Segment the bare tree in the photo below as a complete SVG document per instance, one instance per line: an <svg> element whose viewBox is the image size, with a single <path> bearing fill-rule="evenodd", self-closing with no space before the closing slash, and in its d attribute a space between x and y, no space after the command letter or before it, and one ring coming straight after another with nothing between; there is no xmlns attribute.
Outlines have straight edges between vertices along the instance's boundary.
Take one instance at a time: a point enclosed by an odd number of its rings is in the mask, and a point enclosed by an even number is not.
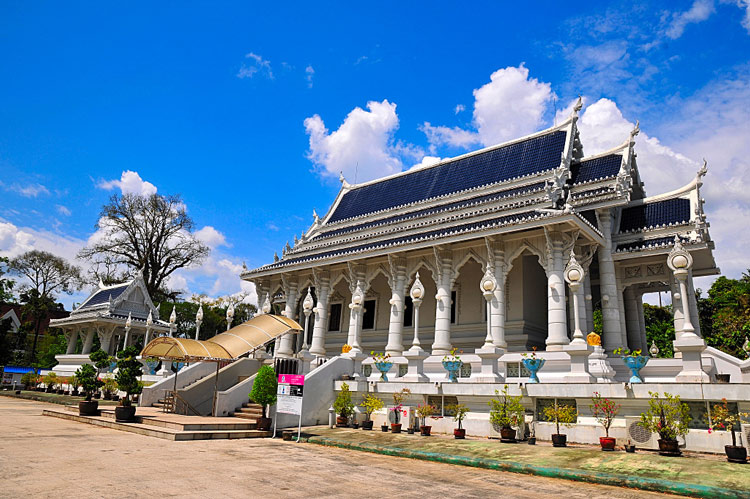
<svg viewBox="0 0 750 499"><path fill-rule="evenodd" d="M189 217L179 196L122 194L111 196L109 203L102 208L97 226L99 233L94 243L80 251L79 257L108 268L114 264L128 267L133 272L142 269L147 288L153 299L159 299L168 294L165 281L176 270L200 263L208 256L210 249L193 235L194 221Z"/></svg>

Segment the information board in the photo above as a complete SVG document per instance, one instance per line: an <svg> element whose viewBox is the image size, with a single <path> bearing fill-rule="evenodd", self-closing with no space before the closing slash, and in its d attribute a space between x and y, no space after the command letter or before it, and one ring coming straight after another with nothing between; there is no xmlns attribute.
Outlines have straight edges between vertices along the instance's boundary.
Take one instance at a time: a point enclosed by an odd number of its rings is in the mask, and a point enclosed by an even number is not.
<svg viewBox="0 0 750 499"><path fill-rule="evenodd" d="M280 374L278 378L276 414L288 414L299 416L298 431L298 442L301 430L301 420L304 385L304 375ZM274 437L276 433L276 423L277 417L274 426Z"/></svg>

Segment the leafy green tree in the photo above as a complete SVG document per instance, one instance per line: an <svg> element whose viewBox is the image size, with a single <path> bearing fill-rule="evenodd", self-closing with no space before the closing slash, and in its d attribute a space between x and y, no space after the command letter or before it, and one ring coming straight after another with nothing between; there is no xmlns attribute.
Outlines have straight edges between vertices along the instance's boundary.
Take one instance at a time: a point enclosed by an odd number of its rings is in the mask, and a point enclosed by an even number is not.
<svg viewBox="0 0 750 499"><path fill-rule="evenodd" d="M104 350L98 349L89 354L89 358L94 364L97 370L97 373L101 373L101 370L107 368L110 364L112 358Z"/></svg>
<svg viewBox="0 0 750 499"><path fill-rule="evenodd" d="M6 319L4 320L0 320L0 365L8 365L13 355L15 340L10 332L12 323L11 319Z"/></svg>
<svg viewBox="0 0 750 499"><path fill-rule="evenodd" d="M54 328L44 335L39 344L39 352L36 360L33 364L35 368L50 369L57 365L56 355L65 354L67 349L67 341L63 333L59 329Z"/></svg>
<svg viewBox="0 0 750 499"><path fill-rule="evenodd" d="M0 257L0 303L8 303L13 302L13 288L16 283L12 280L3 276L7 275L10 271L10 260L6 257Z"/></svg>
<svg viewBox="0 0 750 499"><path fill-rule="evenodd" d="M251 391L249 397L252 401L262 406L262 417L266 419L266 407L275 404L277 400L277 387L278 383L276 374L274 368L269 365L264 365L259 370L257 374Z"/></svg>
<svg viewBox="0 0 750 499"><path fill-rule="evenodd" d="M32 363L36 361L36 356L38 339L41 332L41 325L45 318L47 318L52 311L60 311L64 310L62 304L56 303L50 295L42 295L39 290L32 288L21 293L20 298L22 305L21 320L25 322L33 321L33 342L30 350L27 355L28 363ZM25 341L26 336L22 337Z"/></svg>
<svg viewBox="0 0 750 499"><path fill-rule="evenodd" d="M671 358L674 354L673 342L675 338L675 334L673 316L671 306L663 307L655 306L645 303L643 305L648 348L654 342L659 349L659 357L666 358Z"/></svg>
<svg viewBox="0 0 750 499"><path fill-rule="evenodd" d="M132 406L132 395L141 393L143 389L143 384L139 379L143 374L141 362L136 358L140 352L138 348L134 346L130 346L117 353L117 371L115 378L118 388L126 392L125 397L121 400L120 405L125 406Z"/></svg>
<svg viewBox="0 0 750 499"><path fill-rule="evenodd" d="M176 323L176 336L195 339L195 331L196 327L195 318L200 305L196 302L182 302L172 303L164 302L160 304L159 313L164 320L168 320L174 305L177 318ZM205 340L225 331L227 323L226 318L226 307L222 307L212 306L207 303L203 303L203 319L200 330L200 339ZM235 325L239 324L237 312L237 308L235 308L235 318L233 324Z"/></svg>
<svg viewBox="0 0 750 499"><path fill-rule="evenodd" d="M750 276L746 271L740 279L732 279L722 276L715 281L709 290L707 299L698 299L701 328L701 332L708 345L742 359L746 358L747 354L741 349L746 338L750 337Z"/></svg>
<svg viewBox="0 0 750 499"><path fill-rule="evenodd" d="M83 364L80 368L76 370L75 375L83 390L86 395L85 398L86 401L91 401L92 395L97 389L105 384L97 377L98 374L94 366L87 364Z"/></svg>

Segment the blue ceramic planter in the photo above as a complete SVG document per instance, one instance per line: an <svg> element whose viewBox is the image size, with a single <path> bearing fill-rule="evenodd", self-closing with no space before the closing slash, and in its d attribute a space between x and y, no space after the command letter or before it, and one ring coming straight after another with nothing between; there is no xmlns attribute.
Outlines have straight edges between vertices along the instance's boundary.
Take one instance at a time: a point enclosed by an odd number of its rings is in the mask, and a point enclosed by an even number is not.
<svg viewBox="0 0 750 499"><path fill-rule="evenodd" d="M159 363L159 361L155 361L151 360L152 361L146 361L145 363L147 368L150 375L154 375L157 367Z"/></svg>
<svg viewBox="0 0 750 499"><path fill-rule="evenodd" d="M644 356L621 356L625 364L630 370L632 375L629 381L631 383L643 383L643 380L640 376L639 372L647 363L650 357Z"/></svg>
<svg viewBox="0 0 750 499"><path fill-rule="evenodd" d="M443 360L442 363L443 367L448 371L449 377L450 382L457 382L458 374L463 364L463 362L459 360L457 361L447 361Z"/></svg>
<svg viewBox="0 0 750 499"><path fill-rule="evenodd" d="M540 383L538 376L537 378L537 373L543 366L545 362L545 359L537 358L528 358L526 359L522 359L523 364L530 373L528 383Z"/></svg>
<svg viewBox="0 0 750 499"><path fill-rule="evenodd" d="M387 374L388 371L392 368L393 364L392 362L375 362L375 367L380 371L381 375L380 380L383 381L388 381Z"/></svg>

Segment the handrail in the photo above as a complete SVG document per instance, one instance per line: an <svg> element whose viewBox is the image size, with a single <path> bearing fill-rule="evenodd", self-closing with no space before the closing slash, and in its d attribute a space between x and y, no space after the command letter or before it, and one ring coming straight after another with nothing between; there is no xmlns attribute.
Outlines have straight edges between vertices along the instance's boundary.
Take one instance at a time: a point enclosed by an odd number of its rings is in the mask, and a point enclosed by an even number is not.
<svg viewBox="0 0 750 499"><path fill-rule="evenodd" d="M203 416L195 408L176 391L168 390L167 393L167 399L164 408L166 412L170 412L177 413L177 401L181 402L186 407L196 416ZM171 411L167 410L171 408Z"/></svg>

